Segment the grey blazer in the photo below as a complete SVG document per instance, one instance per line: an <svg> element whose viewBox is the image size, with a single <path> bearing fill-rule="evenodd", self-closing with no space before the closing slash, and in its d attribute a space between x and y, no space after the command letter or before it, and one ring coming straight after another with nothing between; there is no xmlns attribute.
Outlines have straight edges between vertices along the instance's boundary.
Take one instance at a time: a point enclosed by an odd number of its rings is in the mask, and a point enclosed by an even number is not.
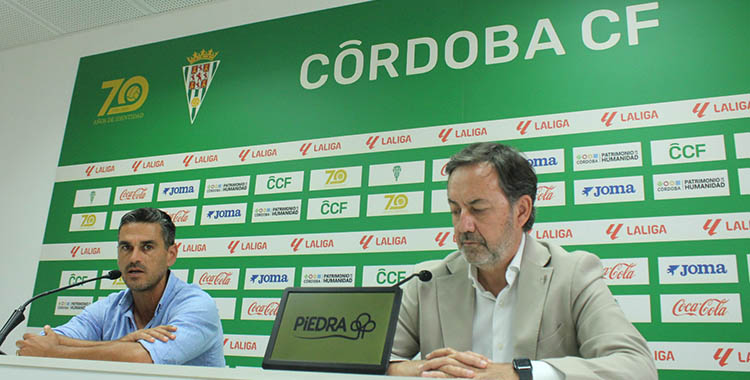
<svg viewBox="0 0 750 380"><path fill-rule="evenodd" d="M518 300L514 314L514 329L515 335L514 358L542 359L565 374L567 379L637 379L642 380L657 379L656 368L645 340L627 319L602 279L603 270L600 260L594 255L585 251L568 252L556 245L537 241L527 235L518 282ZM469 265L459 251L452 253L442 260L418 264L416 270L428 269L434 274L430 282L410 281L405 288L392 353L400 357L414 357L419 351L424 355L438 348L449 347L461 351L471 350L475 291L468 276Z"/></svg>

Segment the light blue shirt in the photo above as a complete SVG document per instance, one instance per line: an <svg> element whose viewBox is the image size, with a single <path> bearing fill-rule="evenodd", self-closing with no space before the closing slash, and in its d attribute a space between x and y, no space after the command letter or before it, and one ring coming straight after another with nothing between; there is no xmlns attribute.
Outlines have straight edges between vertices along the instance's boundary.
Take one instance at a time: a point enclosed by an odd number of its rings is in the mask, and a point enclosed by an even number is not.
<svg viewBox="0 0 750 380"><path fill-rule="evenodd" d="M144 328L150 328L162 325L176 325L175 339L164 342L157 339L153 342L139 340L140 344L148 351L154 363L222 367L226 366L223 351L223 332L216 304L210 296L196 285L186 283L178 278L170 270L166 287L152 319ZM130 289L128 289L109 296L86 307L82 313L74 317L67 323L54 329L58 333L68 337L81 340L98 341L116 340L137 330L133 314L133 298Z"/></svg>

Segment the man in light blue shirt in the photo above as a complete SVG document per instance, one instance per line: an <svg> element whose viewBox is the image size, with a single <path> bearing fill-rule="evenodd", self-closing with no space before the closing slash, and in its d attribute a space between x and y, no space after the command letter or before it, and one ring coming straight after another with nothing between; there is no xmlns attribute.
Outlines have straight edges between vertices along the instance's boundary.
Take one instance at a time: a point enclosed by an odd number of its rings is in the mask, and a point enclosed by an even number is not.
<svg viewBox="0 0 750 380"><path fill-rule="evenodd" d="M168 270L176 262L177 248L174 244L175 227L168 215L162 211L150 208L142 208L126 214L121 220L118 237L118 265L128 289L111 295L91 305L64 325L54 329L45 326L43 335L25 334L24 339L17 342L20 355L188 365L224 367L225 363L223 352L223 332L215 303L208 294L195 285L186 284Z"/></svg>

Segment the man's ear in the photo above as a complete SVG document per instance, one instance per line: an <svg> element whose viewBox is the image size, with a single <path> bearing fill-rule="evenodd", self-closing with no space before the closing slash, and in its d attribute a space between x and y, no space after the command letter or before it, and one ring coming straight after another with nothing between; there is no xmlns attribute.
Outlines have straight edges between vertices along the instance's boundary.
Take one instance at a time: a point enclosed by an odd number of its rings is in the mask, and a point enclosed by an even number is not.
<svg viewBox="0 0 750 380"><path fill-rule="evenodd" d="M168 248L167 253L167 263L170 267L175 263L177 258L178 248L176 244L173 244Z"/></svg>
<svg viewBox="0 0 750 380"><path fill-rule="evenodd" d="M533 203L531 197L528 195L522 195L516 202L514 206L514 216L517 225L523 227L530 218L533 207Z"/></svg>

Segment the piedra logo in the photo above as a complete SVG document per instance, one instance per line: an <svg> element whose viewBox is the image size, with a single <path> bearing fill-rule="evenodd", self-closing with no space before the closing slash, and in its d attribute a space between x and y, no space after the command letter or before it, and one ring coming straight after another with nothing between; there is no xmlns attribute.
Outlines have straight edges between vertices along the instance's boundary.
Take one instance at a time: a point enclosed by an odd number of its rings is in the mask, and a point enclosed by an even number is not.
<svg viewBox="0 0 750 380"><path fill-rule="evenodd" d="M219 52L214 52L211 48L207 51L204 49L199 52L195 51L191 57L187 57L188 65L182 68L187 100L189 114L191 125L195 121L198 112L205 99L207 92L214 77L219 67L220 61L215 59Z"/></svg>
<svg viewBox="0 0 750 380"><path fill-rule="evenodd" d="M293 331L298 334L304 334L304 336L295 334L296 338L307 339L319 339L340 338L350 340L357 340L364 339L366 333L374 332L376 326L376 322L372 320L371 315L365 312L361 314L347 325L346 317L326 316L298 316L295 321Z"/></svg>

